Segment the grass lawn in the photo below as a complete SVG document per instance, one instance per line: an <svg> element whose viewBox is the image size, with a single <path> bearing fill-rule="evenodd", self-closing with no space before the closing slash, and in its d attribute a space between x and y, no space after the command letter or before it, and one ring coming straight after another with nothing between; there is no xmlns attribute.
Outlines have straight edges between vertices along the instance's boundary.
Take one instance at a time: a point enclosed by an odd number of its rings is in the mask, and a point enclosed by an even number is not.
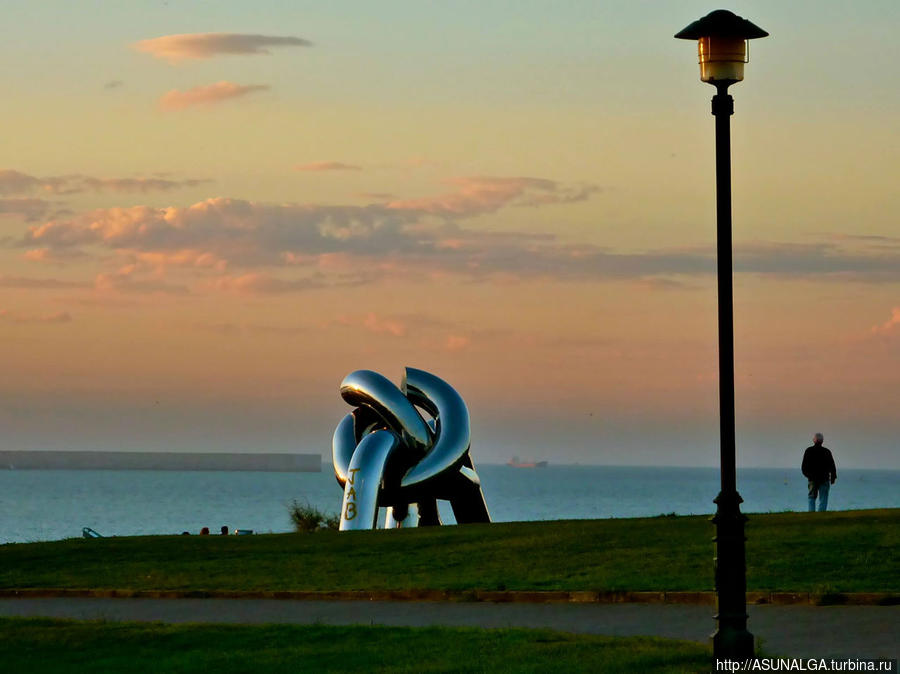
<svg viewBox="0 0 900 674"><path fill-rule="evenodd" d="M169 536L84 539L0 546L0 588L75 588L141 590L393 590L416 589L453 590L712 590L713 527L704 516L490 524L402 530L242 536ZM900 509L818 513L753 514L747 526L748 590L814 592L900 592Z"/></svg>
<svg viewBox="0 0 900 674"><path fill-rule="evenodd" d="M266 625L260 626L183 625L65 621L45 619L0 619L0 659L5 671L34 673L67 671L140 674L144 672L215 672L221 674L236 672L440 672L463 671L512 672L709 672L711 654L709 648L700 644L643 637L618 638L518 629L343 627Z"/></svg>

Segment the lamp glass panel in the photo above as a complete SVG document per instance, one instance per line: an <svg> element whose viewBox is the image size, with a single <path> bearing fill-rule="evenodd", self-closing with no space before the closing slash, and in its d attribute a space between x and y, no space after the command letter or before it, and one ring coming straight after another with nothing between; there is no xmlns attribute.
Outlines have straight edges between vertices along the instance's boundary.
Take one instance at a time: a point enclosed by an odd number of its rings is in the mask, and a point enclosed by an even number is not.
<svg viewBox="0 0 900 674"><path fill-rule="evenodd" d="M744 65L747 61L747 45L746 40L739 38L705 37L698 40L698 48L701 76L701 80L705 82L730 81L743 81Z"/></svg>

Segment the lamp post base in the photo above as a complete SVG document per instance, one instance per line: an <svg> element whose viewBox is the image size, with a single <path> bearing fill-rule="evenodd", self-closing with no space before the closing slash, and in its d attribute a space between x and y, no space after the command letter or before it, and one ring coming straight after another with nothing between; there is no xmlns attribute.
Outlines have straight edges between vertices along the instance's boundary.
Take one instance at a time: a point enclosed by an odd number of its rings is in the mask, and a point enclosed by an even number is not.
<svg viewBox="0 0 900 674"><path fill-rule="evenodd" d="M714 657L721 659L726 658L734 660L743 660L755 657L754 636L745 629L741 630L721 627L712 635Z"/></svg>
<svg viewBox="0 0 900 674"><path fill-rule="evenodd" d="M715 580L717 599L717 630L712 636L714 656L718 658L741 659L755 657L754 636L747 630L746 591L745 536L744 528L747 517L740 512L741 497L736 490L721 491L714 501L717 505L717 511L712 520L716 527L715 546Z"/></svg>

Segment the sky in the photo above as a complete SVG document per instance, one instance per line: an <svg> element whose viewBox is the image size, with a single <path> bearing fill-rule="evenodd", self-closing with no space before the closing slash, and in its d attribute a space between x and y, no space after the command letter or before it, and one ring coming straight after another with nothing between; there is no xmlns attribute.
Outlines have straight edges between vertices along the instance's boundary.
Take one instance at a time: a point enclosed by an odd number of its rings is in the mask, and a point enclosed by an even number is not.
<svg viewBox="0 0 900 674"><path fill-rule="evenodd" d="M6 0L4 8L0 165L0 413L4 449L319 452L328 459L334 426L349 409L339 395L340 380L353 369L374 369L398 383L406 365L431 371L455 386L470 407L475 464L518 456L560 463L718 466L718 431L713 88L699 81L695 44L671 36L717 6L692 1L529 1L246 2ZM892 65L900 60L900 4L894 1L747 1L726 6L772 34L752 43L744 81L732 87L735 357L738 466L796 467L817 430L843 467L900 469L898 409L900 405L900 91Z"/></svg>

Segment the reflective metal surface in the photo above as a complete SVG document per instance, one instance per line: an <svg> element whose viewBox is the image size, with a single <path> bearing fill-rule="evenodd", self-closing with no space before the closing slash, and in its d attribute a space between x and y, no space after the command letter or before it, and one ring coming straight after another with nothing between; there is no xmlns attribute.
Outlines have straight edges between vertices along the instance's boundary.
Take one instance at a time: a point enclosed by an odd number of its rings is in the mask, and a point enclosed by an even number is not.
<svg viewBox="0 0 900 674"><path fill-rule="evenodd" d="M410 469L401 481L401 487L409 487L439 477L443 474L456 468L470 447L470 430L468 409L459 394L445 382L437 377L424 371L412 368L406 368L402 386L402 391L412 403L420 406L434 416L436 427L436 439L425 457Z"/></svg>
<svg viewBox="0 0 900 674"><path fill-rule="evenodd" d="M362 405L368 407L377 413L391 429L399 434L406 445L413 449L425 450L432 444L433 436L431 430L413 405L395 385L382 375L373 371L359 370L347 375L341 385L341 396L351 405Z"/></svg>
<svg viewBox="0 0 900 674"><path fill-rule="evenodd" d="M333 463L336 479L342 488L345 484L348 468L353 454L357 446L365 435L379 428L385 428L384 424L374 411L366 407L361 407L354 410L339 423L334 433L332 453L333 457Z"/></svg>
<svg viewBox="0 0 900 674"><path fill-rule="evenodd" d="M354 453L347 471L347 477L345 485L339 526L340 530L372 529L376 527L376 521L378 513L378 500L381 484L389 457L399 445L399 439L392 431L377 430L365 437Z"/></svg>
<svg viewBox="0 0 900 674"><path fill-rule="evenodd" d="M433 374L413 368L406 368L401 389L375 371L359 370L347 375L341 385L341 397L356 408L339 422L333 437L332 456L336 479L344 489L340 530L376 528L379 507L385 507L384 528L400 528L441 525L436 499L449 500L457 523L490 522L490 517L470 453L470 431L468 410L460 395L448 384ZM426 420L419 409L432 417Z"/></svg>
<svg viewBox="0 0 900 674"><path fill-rule="evenodd" d="M354 452L357 446L357 442L354 431L354 414L347 414L337 426L334 433L332 452L333 464L337 481L343 487L347 478L347 471Z"/></svg>

